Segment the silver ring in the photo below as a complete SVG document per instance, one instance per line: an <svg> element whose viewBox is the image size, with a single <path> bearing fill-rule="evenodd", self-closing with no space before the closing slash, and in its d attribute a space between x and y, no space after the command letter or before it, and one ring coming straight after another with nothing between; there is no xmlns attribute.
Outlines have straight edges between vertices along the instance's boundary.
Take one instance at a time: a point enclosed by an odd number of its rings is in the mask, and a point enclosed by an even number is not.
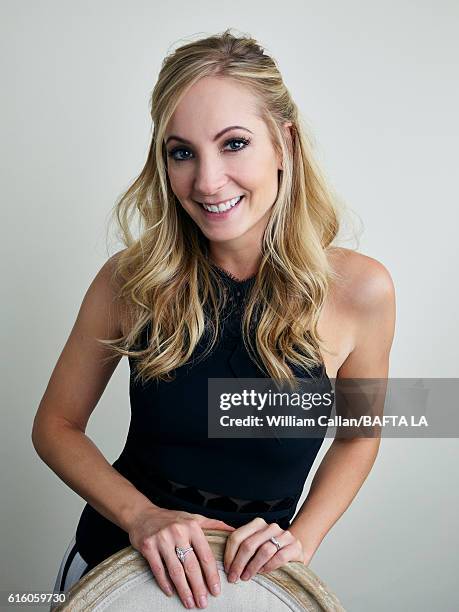
<svg viewBox="0 0 459 612"><path fill-rule="evenodd" d="M186 547L188 548L183 548L176 546L175 549L177 556L181 562L183 564L185 560L186 554L194 550L192 546Z"/></svg>
<svg viewBox="0 0 459 612"><path fill-rule="evenodd" d="M276 547L278 552L281 548L282 548L282 546L279 542L275 537L271 537L270 540Z"/></svg>

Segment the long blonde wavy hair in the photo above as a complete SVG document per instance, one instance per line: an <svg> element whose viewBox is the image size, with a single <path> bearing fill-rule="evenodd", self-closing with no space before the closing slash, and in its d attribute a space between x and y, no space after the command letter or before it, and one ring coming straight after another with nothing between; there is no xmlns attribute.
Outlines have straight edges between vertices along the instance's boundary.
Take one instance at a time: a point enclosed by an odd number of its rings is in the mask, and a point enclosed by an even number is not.
<svg viewBox="0 0 459 612"><path fill-rule="evenodd" d="M317 330L318 319L331 281L337 277L326 256L326 251L339 230L338 201L314 158L311 145L297 107L285 85L275 62L251 36L234 36L228 28L222 33L188 43L178 48L164 59L151 99L151 115L154 128L147 159L142 171L115 204L114 210L126 248L115 256L113 278L118 289L117 297L129 313L130 329L121 338L98 341L112 348L114 352L136 359L136 381L154 379L173 380L173 370L188 363L205 330L210 331L210 342L201 358L207 356L217 341L221 327L220 316L224 291L221 279L210 263L208 240L182 207L171 188L167 173L166 151L163 142L167 125L179 102L193 84L205 76L230 78L245 86L257 98L259 115L267 125L275 150L283 156L283 170L279 172L279 188L262 241L260 267L248 296L242 326L244 343L251 356L267 376L297 385L288 361L309 371L322 363L321 350L326 350ZM139 238L133 237L129 223L136 214L140 218ZM145 346L136 346L148 321L151 325ZM292 136L290 140L283 129L284 122L292 122ZM206 318L203 305L210 304L210 316ZM251 337L251 329L255 329L255 347ZM257 326L251 326L256 315Z"/></svg>

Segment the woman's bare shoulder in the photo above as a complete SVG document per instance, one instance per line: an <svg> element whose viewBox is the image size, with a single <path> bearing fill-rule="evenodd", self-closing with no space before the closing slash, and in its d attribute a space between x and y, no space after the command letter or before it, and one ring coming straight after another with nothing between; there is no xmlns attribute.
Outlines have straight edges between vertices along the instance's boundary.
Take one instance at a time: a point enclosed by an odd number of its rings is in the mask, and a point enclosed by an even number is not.
<svg viewBox="0 0 459 612"><path fill-rule="evenodd" d="M394 287L391 275L387 268L378 260L362 253L343 247L334 247L327 251L330 263L339 276L339 280L334 288L338 295L341 303L345 304L357 313L370 307L384 295L393 292Z"/></svg>
<svg viewBox="0 0 459 612"><path fill-rule="evenodd" d="M387 376L389 353L394 334L396 305L394 284L391 275L385 266L376 259L350 249L340 248L334 250L330 260L333 268L340 275L340 279L331 292L330 303L338 304L339 308L330 310L342 324L335 327L335 335L329 336L334 339L346 327L345 338L346 342L341 344L347 348L339 354L339 359L331 362L331 372L345 378L360 377L364 378L383 377Z"/></svg>
<svg viewBox="0 0 459 612"><path fill-rule="evenodd" d="M356 345L357 340L373 321L386 317L394 311L395 291L391 275L385 266L376 259L350 249L339 247L335 247L326 251L332 268L337 274L337 280L332 281L321 319L324 336L338 355L334 362L330 361L330 372L336 372Z"/></svg>

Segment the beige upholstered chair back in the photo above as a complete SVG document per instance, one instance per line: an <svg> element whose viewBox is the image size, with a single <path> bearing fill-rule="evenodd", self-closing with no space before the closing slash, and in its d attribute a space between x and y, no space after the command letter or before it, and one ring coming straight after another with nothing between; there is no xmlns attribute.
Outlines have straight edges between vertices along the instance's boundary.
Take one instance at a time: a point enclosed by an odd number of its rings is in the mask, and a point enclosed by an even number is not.
<svg viewBox="0 0 459 612"><path fill-rule="evenodd" d="M312 571L299 562L290 562L266 575L255 575L250 581L227 582L222 560L228 532L206 529L204 531L217 561L222 587L221 593L216 597L208 594L208 605L206 609L231 612L261 611L266 612L308 611L345 612L336 597ZM62 611L159 612L177 612L185 609L177 594L167 597L158 586L146 561L133 547L127 547L104 561L86 575L69 590L67 602L54 609Z"/></svg>

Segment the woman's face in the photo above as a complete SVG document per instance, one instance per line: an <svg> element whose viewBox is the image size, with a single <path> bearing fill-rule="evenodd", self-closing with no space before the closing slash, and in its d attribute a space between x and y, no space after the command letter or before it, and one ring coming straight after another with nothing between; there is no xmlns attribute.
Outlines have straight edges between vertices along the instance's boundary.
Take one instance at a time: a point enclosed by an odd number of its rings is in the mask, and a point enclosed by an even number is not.
<svg viewBox="0 0 459 612"><path fill-rule="evenodd" d="M230 79L214 77L205 77L195 83L177 107L167 127L164 140L167 152L167 170L172 189L182 206L210 241L227 243L237 248L258 247L278 191L278 171L282 166L271 142L266 124L256 114L254 96L244 87ZM223 203L225 208L232 205L227 212L207 212L202 203L217 206ZM242 195L241 201L235 200Z"/></svg>

